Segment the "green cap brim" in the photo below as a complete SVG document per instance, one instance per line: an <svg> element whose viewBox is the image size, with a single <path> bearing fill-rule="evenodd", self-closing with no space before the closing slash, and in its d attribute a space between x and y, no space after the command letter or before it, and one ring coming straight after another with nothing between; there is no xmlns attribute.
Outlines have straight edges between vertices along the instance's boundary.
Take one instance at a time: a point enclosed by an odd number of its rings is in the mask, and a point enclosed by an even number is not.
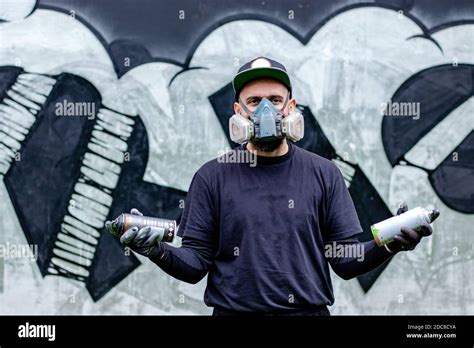
<svg viewBox="0 0 474 348"><path fill-rule="evenodd" d="M260 78L268 78L276 80L284 84L291 92L291 83L288 74L283 70L277 68L267 67L260 68L256 68L244 71L236 75L233 80L233 85L235 96L237 96L245 85L251 81Z"/></svg>

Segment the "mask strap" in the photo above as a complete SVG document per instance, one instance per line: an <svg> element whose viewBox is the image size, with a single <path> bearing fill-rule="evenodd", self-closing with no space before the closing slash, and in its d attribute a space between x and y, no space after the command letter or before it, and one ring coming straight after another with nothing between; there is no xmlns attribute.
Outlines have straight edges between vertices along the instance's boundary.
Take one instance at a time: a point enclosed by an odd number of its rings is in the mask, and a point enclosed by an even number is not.
<svg viewBox="0 0 474 348"><path fill-rule="evenodd" d="M253 117L253 113L243 104L239 96L239 104L244 110L247 114L249 117Z"/></svg>
<svg viewBox="0 0 474 348"><path fill-rule="evenodd" d="M285 100L284 104L281 110L279 111L282 112L283 112L283 111L286 107L289 100L289 97L290 93L288 93Z"/></svg>

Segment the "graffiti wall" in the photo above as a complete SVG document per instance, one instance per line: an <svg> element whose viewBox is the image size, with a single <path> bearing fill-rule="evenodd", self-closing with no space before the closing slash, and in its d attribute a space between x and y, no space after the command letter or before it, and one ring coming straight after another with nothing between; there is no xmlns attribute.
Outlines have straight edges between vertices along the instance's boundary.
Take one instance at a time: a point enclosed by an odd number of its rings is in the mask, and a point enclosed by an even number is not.
<svg viewBox="0 0 474 348"><path fill-rule="evenodd" d="M202 0L198 1L104 0L99 1L45 0L0 1L0 252L0 314L209 314L202 300L206 279L194 286L171 278L145 258L123 249L119 242L104 230L104 222L135 206L145 214L179 220L193 173L204 163L234 146L227 131L233 100L231 80L239 66L260 54L284 62L292 78L295 97L305 119L306 136L297 145L334 161L342 171L365 232L360 240L370 240L370 225L393 215L402 200L410 206L437 207L441 213L431 238L425 238L414 252L398 254L388 263L361 277L346 282L333 274L336 303L331 309L332 314L474 314L474 6L473 2L377 1L362 4L355 1L289 1L271 2Z"/></svg>

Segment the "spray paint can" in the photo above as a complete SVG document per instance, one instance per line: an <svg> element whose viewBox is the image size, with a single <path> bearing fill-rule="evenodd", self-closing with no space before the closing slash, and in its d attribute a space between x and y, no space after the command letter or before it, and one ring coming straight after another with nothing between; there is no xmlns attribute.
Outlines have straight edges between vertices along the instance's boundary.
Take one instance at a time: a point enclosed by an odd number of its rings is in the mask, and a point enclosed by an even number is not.
<svg viewBox="0 0 474 348"><path fill-rule="evenodd" d="M416 231L419 231L420 227L432 223L440 214L437 209L429 210L420 207L416 207L401 214L382 221L371 226L371 230L376 243L378 246L382 246L393 241L395 235L402 235L400 231L402 227L407 227Z"/></svg>
<svg viewBox="0 0 474 348"><path fill-rule="evenodd" d="M140 229L144 227L149 226L155 227L162 230L161 236L158 241L168 242L172 242L174 238L177 228L175 220L171 220L153 217L142 216L133 214L123 213L117 217L117 218L106 225L108 231L114 235L114 236L119 237L126 231L132 227L136 227Z"/></svg>

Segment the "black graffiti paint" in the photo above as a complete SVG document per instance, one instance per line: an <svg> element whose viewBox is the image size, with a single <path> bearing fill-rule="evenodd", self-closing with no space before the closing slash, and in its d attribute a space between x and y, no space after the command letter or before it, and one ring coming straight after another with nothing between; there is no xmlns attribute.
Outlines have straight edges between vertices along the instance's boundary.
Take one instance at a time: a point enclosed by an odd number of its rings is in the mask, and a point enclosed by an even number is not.
<svg viewBox="0 0 474 348"><path fill-rule="evenodd" d="M449 1L417 0L376 0L372 1L344 0L337 1L331 0L281 0L272 2L249 0L230 1L214 0L191 0L169 1L143 0L139 1L123 0L80 1L74 0L38 0L38 9L52 9L69 14L74 9L75 16L92 28L95 34L109 51L118 75L122 76L125 72L139 65L153 61L162 61L171 62L188 67L193 54L200 41L217 27L233 20L252 19L272 23L286 30L303 43L307 42L318 29L330 19L344 11L352 8L372 6L400 11L422 25L423 29L444 27L449 23L458 23L467 19L466 14L473 14L474 2L470 0L456 0L455 5ZM293 10L296 20L288 20L289 10ZM123 64L127 57L130 64ZM427 31L424 35L430 36Z"/></svg>
<svg viewBox="0 0 474 348"><path fill-rule="evenodd" d="M77 210L81 200L90 200L77 191L78 184L87 185L98 193L111 198L108 202L101 205L91 201L108 214L101 220L110 219L136 206L144 214L179 220L181 211L179 201L185 197L185 192L144 182L143 177L148 159L148 141L145 128L139 116L121 115L103 105L98 91L87 81L80 77L69 74L54 76L56 84L36 115L36 119L19 149L20 161L12 161L4 179L5 184L22 227L29 243L38 245L38 266L43 276L54 275L71 278L84 282L93 300L97 301L141 263L132 253L126 253L118 240L106 232L104 228L90 225L86 217L82 220L71 214L71 196L77 201L72 207ZM90 148L94 138L93 132L100 130L110 138L114 135L100 126L101 118L89 119L85 117L60 117L54 112L58 104L65 101L73 103L91 103L104 113L113 113L114 117L120 117L134 125L129 138L122 136L122 140L126 139L129 159L120 163L120 176L114 187L106 187L84 174L85 164L92 154ZM3 67L0 71L0 84L3 88L0 103L13 102L6 99L8 90L22 70L14 67Z"/></svg>
<svg viewBox="0 0 474 348"><path fill-rule="evenodd" d="M382 135L385 152L390 163L395 166L403 162L412 165L406 160L405 155L422 137L426 135L440 122L459 106L474 96L474 65L460 64L456 66L451 64L433 67L419 72L411 77L400 86L391 99L393 103L417 103L421 105L419 118L400 116L383 117L382 128ZM474 149L474 132L471 131L449 155L433 170L421 168L428 173L430 182L439 198L448 206L457 211L470 214L474 213ZM474 125L466 122L465 127L472 130ZM453 153L457 153L454 161ZM445 136L457 136L451 134Z"/></svg>
<svg viewBox="0 0 474 348"><path fill-rule="evenodd" d="M373 239L370 230L370 225L377 221L382 221L392 216L390 211L376 190L365 175L359 166L344 160L336 151L326 136L309 108L304 106L300 106L300 110L304 116L305 126L305 136L296 145L331 160L335 160L344 163L352 169L350 175L346 179L349 185L349 191L354 202L359 219L364 232L359 235L360 241L367 241ZM210 102L228 139L230 147L237 145L231 141L228 129L228 122L229 118L233 113L233 92L232 85L228 84L209 97ZM372 271L358 277L359 283L366 293L371 287L383 271L389 262L387 262Z"/></svg>

